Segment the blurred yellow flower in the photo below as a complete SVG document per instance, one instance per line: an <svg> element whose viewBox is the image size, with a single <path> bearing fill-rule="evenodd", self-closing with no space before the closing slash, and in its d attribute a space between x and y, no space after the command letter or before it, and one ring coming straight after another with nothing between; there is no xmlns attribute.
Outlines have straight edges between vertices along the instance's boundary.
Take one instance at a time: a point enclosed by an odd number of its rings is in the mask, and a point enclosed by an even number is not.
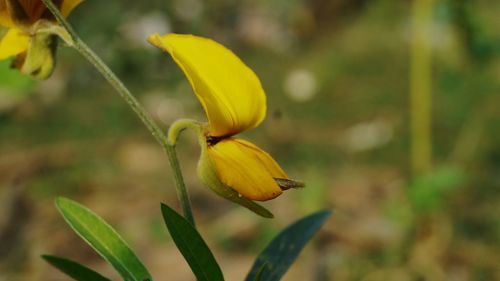
<svg viewBox="0 0 500 281"><path fill-rule="evenodd" d="M170 54L185 74L205 111L209 122L204 134L202 153L198 167L200 175L203 181L219 194L236 202L234 196L226 192L228 187L237 192L237 196L252 200L263 201L275 198L281 194L286 188L303 186L299 183L289 179L287 175L270 155L250 142L232 136L259 125L265 117L266 111L266 96L259 80L255 73L247 66L232 52L220 44L212 40L191 35L175 34L168 34L164 36L155 33L147 39L151 44L162 49Z"/></svg>
<svg viewBox="0 0 500 281"><path fill-rule="evenodd" d="M0 30L0 60L6 59L10 57L16 56L12 65L24 73L38 79L45 79L52 73L54 66L54 59L57 46L57 38L53 33L49 32L51 26L57 24L55 19L45 6L41 0L0 0L0 25L4 30ZM73 9L83 1L81 0L53 0L54 4L59 8L64 16L68 16Z"/></svg>

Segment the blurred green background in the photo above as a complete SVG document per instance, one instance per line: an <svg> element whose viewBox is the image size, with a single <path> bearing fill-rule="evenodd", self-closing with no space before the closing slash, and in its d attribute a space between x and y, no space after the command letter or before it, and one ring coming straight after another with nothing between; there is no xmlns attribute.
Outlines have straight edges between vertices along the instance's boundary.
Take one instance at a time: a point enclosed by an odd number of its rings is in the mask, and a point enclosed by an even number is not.
<svg viewBox="0 0 500 281"><path fill-rule="evenodd" d="M261 126L242 135L271 153L291 177L306 181L307 189L290 191L265 204L277 217L268 221L216 196L201 184L195 175L199 149L192 132L182 135L178 150L200 230L218 259L227 280L243 280L258 252L277 232L291 222L317 209L334 208L334 215L283 280L500 280L500 28L500 1L435 0L429 27L432 56L432 170L420 175L413 174L410 163L410 110L409 85L412 1L366 0L291 0L259 1L199 0L104 1L86 0L69 18L81 37L103 58L165 129L177 118L206 118L181 71L168 56L144 42L154 32L192 33L212 38L234 50L260 77L268 96L268 116ZM75 50L60 47L56 72L48 81L34 82L9 69L9 61L0 62L0 280L68 280L38 257L47 253L70 257L116 278L114 271L66 226L53 205L55 196L65 196L81 202L110 222L130 243L158 280L195 280L164 227L159 211L160 201L178 207L167 158L140 121L96 71Z"/></svg>

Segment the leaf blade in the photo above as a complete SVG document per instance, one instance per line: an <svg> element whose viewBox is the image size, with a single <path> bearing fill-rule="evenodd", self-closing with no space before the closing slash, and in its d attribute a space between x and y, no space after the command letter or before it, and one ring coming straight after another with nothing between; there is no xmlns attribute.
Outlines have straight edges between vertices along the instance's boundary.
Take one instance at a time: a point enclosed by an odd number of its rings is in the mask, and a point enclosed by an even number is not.
<svg viewBox="0 0 500 281"><path fill-rule="evenodd" d="M56 199L56 205L59 211L65 220L77 234L118 271L125 281L141 281L152 280L151 276L145 267L127 244L114 229L101 218L90 210L76 202L69 199L60 197Z"/></svg>
<svg viewBox="0 0 500 281"><path fill-rule="evenodd" d="M213 255L209 248L204 241L201 236L197 231L187 220L165 204L161 204L161 208L165 223L177 247L188 263L198 281L222 281L224 280L222 272Z"/></svg>
<svg viewBox="0 0 500 281"><path fill-rule="evenodd" d="M245 280L248 281L256 280L256 278L261 281L276 281L281 279L306 244L331 215L331 211L320 211L301 219L289 226L275 237L259 255L251 269Z"/></svg>
<svg viewBox="0 0 500 281"><path fill-rule="evenodd" d="M267 263L264 263L260 268L255 275L255 279L254 277L253 281L262 281L262 277L264 272L266 269Z"/></svg>
<svg viewBox="0 0 500 281"><path fill-rule="evenodd" d="M55 256L47 255L42 255L42 258L51 265L67 275L78 281L111 281L111 280L103 276L97 272L77 262L64 258Z"/></svg>

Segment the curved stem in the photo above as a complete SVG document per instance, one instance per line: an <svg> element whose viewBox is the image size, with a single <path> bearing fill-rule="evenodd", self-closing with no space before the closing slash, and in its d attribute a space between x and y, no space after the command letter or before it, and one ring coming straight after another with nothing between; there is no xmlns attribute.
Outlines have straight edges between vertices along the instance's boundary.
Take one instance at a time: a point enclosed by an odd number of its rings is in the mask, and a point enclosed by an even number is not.
<svg viewBox="0 0 500 281"><path fill-rule="evenodd" d="M204 138L203 130L206 125L202 123L195 120L187 119L180 119L172 123L169 129L168 134L167 141L168 139L169 144L175 146L179 135L182 131L188 128L189 128L193 129L196 133L202 144L205 143Z"/></svg>
<svg viewBox="0 0 500 281"><path fill-rule="evenodd" d="M172 123L169 128L167 140L168 144L168 150L172 150L168 154L171 163L179 163L176 152L175 147L179 136L181 132L188 128L194 129L200 142L204 143L204 138L203 131L204 125L197 121L189 119L180 119ZM182 189L178 194L179 199L181 202L189 199L186 189ZM174 171L174 177L178 180L182 180L182 175L179 168ZM190 212L190 210L182 210L186 214ZM186 206L184 205L181 207L185 208Z"/></svg>
<svg viewBox="0 0 500 281"><path fill-rule="evenodd" d="M134 111L145 125L157 141L163 148L168 157L174 176L177 194L183 211L184 217L194 226L194 219L191 208L191 205L175 150L175 143L171 144L163 132L147 111L141 105L121 81L97 55L82 41L51 0L41 0L69 34L72 41L67 43L74 48L88 60L103 76L115 89L118 93ZM70 38L62 38L66 41Z"/></svg>

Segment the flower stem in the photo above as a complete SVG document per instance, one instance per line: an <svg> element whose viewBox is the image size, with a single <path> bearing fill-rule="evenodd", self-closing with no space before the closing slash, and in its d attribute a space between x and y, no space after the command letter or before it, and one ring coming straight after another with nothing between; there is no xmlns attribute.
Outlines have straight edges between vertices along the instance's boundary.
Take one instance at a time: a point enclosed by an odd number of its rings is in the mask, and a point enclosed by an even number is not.
<svg viewBox="0 0 500 281"><path fill-rule="evenodd" d="M203 131L206 124L201 123L197 121L189 119L180 119L172 123L168 131L168 135L167 139L170 145L171 145L175 146L179 135L182 131L189 128L193 129L196 133L201 143L201 144L205 144L205 141Z"/></svg>
<svg viewBox="0 0 500 281"><path fill-rule="evenodd" d="M175 179L177 195L181 205L184 216L193 226L195 225L189 198L175 150L175 143L171 144L164 133L146 110L141 105L137 100L121 81L109 68L80 38L51 0L41 0L69 34L72 41L66 43L74 48L90 62L104 77L115 89L118 93L134 111L145 125L157 141L163 148L168 157ZM61 38L66 41L69 38Z"/></svg>

